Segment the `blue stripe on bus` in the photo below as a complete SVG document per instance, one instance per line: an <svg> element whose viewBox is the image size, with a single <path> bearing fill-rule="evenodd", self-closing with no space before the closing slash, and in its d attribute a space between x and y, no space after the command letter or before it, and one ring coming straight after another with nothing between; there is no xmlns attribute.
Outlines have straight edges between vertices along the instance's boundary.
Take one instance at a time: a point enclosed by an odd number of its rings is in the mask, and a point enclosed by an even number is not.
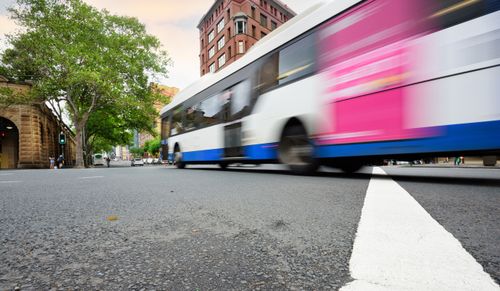
<svg viewBox="0 0 500 291"><path fill-rule="evenodd" d="M244 151L245 159L250 160L272 160L277 159L277 143L269 143L267 144L260 144L256 145L244 146ZM188 162L208 162L212 161L216 162L222 160L224 153L224 149L213 149L209 150L205 150L186 152L183 153L183 161ZM173 154L169 154L169 160L172 161L173 159Z"/></svg>
<svg viewBox="0 0 500 291"><path fill-rule="evenodd" d="M487 150L500 149L500 121L485 122L444 126L436 128L441 135L434 137L410 140L377 142L356 144L334 145L320 146L316 148L316 157L321 158L332 158L361 156L390 155L420 153L464 151ZM277 143L268 143L246 146L244 146L245 159L250 160L278 160ZM223 159L224 149L220 149L202 150L182 153L184 162L217 162ZM169 160L173 161L173 155L169 153Z"/></svg>
<svg viewBox="0 0 500 291"><path fill-rule="evenodd" d="M386 155L436 152L457 151L466 151L485 150L500 149L500 121L484 122L444 126L436 128L442 135L426 138L411 140L378 142L357 144L335 145L321 146L316 149L316 157L321 158L350 157L355 156Z"/></svg>
<svg viewBox="0 0 500 291"><path fill-rule="evenodd" d="M219 161L223 155L224 150L222 149L213 149L209 150L204 150L188 152L183 152L182 157L183 161L187 162L204 161Z"/></svg>
<svg viewBox="0 0 500 291"><path fill-rule="evenodd" d="M250 160L274 160L278 158L277 145L277 143L269 143L267 144L261 144L245 146L244 149L244 153L246 157Z"/></svg>

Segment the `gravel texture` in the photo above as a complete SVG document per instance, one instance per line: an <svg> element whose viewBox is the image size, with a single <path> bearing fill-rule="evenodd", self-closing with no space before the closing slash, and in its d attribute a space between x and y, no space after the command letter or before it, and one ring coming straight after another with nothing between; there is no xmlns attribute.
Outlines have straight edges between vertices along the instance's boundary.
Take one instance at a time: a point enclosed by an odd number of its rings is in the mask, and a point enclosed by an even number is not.
<svg viewBox="0 0 500 291"><path fill-rule="evenodd" d="M150 290L316 290L337 289L349 281L349 261L354 238L370 175L349 176L327 173L312 177L302 177L284 174L279 171L260 171L240 169L227 171L215 170L209 167L182 170L160 167L125 168L75 170L67 169L0 172L0 226L0 290Z"/></svg>

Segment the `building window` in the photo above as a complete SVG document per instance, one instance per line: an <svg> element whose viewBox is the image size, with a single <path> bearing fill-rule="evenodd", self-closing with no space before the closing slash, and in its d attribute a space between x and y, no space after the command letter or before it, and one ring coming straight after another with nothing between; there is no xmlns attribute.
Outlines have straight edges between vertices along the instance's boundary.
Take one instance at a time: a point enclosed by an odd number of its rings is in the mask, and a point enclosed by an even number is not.
<svg viewBox="0 0 500 291"><path fill-rule="evenodd" d="M204 39L201 39L201 47L203 50L204 44Z"/></svg>
<svg viewBox="0 0 500 291"><path fill-rule="evenodd" d="M228 31L228 38L231 38L232 37L231 33L231 29L229 26Z"/></svg>
<svg viewBox="0 0 500 291"><path fill-rule="evenodd" d="M209 60L211 58L215 55L215 48L213 45L209 50L208 55Z"/></svg>
<svg viewBox="0 0 500 291"><path fill-rule="evenodd" d="M260 14L260 24L265 27L267 28L267 18L264 14Z"/></svg>
<svg viewBox="0 0 500 291"><path fill-rule="evenodd" d="M241 20L236 21L236 34L246 34L246 22L247 21L239 19Z"/></svg>
<svg viewBox="0 0 500 291"><path fill-rule="evenodd" d="M230 45L228 48L228 58L229 60L232 56L232 50Z"/></svg>
<svg viewBox="0 0 500 291"><path fill-rule="evenodd" d="M203 53L201 57L202 63L206 62L205 61L204 55Z"/></svg>
<svg viewBox="0 0 500 291"><path fill-rule="evenodd" d="M214 30L213 30L209 32L208 37L208 43L209 43L215 38L215 34Z"/></svg>
<svg viewBox="0 0 500 291"><path fill-rule="evenodd" d="M229 21L230 18L230 9L227 9L227 17Z"/></svg>
<svg viewBox="0 0 500 291"><path fill-rule="evenodd" d="M220 22L217 25L217 33L221 32L223 29L225 24L224 19L223 17Z"/></svg>
<svg viewBox="0 0 500 291"><path fill-rule="evenodd" d="M213 63L209 65L209 72L214 73L215 71L215 63Z"/></svg>
<svg viewBox="0 0 500 291"><path fill-rule="evenodd" d="M239 41L238 44L238 53L241 54L245 53L245 50L244 41Z"/></svg>
<svg viewBox="0 0 500 291"><path fill-rule="evenodd" d="M219 69L224 66L225 62L226 64L226 59L225 54L222 54L218 59L218 65Z"/></svg>
<svg viewBox="0 0 500 291"><path fill-rule="evenodd" d="M275 30L277 27L277 23L273 21L271 21L271 30Z"/></svg>
<svg viewBox="0 0 500 291"><path fill-rule="evenodd" d="M267 34L261 31L261 38L264 38Z"/></svg>
<svg viewBox="0 0 500 291"><path fill-rule="evenodd" d="M256 38L256 26L252 25L252 37Z"/></svg>
<svg viewBox="0 0 500 291"><path fill-rule="evenodd" d="M251 7L251 18L255 19L255 11L256 11L255 7Z"/></svg>
<svg viewBox="0 0 500 291"><path fill-rule="evenodd" d="M217 43L217 47L219 51L220 50L224 47L225 43L225 36L222 36Z"/></svg>

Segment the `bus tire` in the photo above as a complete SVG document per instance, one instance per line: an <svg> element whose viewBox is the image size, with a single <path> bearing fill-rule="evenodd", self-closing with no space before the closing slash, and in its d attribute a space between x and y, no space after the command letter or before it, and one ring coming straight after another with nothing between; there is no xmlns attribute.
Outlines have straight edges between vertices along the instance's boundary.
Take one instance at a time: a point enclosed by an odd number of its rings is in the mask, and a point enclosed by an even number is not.
<svg viewBox="0 0 500 291"><path fill-rule="evenodd" d="M314 147L313 143L309 138L305 128L300 124L295 124L284 127L284 128L278 148L278 153L280 162L288 166L288 167L292 173L300 175L305 175L314 173L318 169L319 165L318 160L314 158Z"/></svg>
<svg viewBox="0 0 500 291"><path fill-rule="evenodd" d="M228 166L228 163L224 162L221 162L218 164L219 166L222 170L226 170Z"/></svg>
<svg viewBox="0 0 500 291"><path fill-rule="evenodd" d="M182 160L182 153L178 145L177 144L174 150L174 162L175 166L179 169L184 169L186 165Z"/></svg>

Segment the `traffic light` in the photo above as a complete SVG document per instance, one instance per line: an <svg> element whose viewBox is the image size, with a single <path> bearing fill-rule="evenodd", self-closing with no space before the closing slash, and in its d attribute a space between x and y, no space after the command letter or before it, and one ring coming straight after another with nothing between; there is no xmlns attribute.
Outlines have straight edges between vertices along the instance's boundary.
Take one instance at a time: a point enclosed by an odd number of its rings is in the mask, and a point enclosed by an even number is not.
<svg viewBox="0 0 500 291"><path fill-rule="evenodd" d="M7 135L6 131L0 131L0 137L6 137Z"/></svg>
<svg viewBox="0 0 500 291"><path fill-rule="evenodd" d="M64 145L62 144L66 144L66 138L65 134L61 132L59 135L59 144Z"/></svg>

